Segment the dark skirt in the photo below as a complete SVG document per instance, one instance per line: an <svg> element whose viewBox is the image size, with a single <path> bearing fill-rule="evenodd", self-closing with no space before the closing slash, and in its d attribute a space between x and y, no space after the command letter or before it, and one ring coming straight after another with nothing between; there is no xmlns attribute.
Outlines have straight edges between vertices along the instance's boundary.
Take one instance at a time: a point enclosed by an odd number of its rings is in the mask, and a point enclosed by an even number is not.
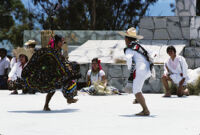
<svg viewBox="0 0 200 135"><path fill-rule="evenodd" d="M34 53L32 57L28 63L24 68L22 72L22 77L24 80L24 84L26 88L32 91L44 93L54 92L57 88L58 89L62 88L63 94L68 95L71 97L76 95L76 89L70 90L68 91L70 92L66 92L70 86L73 79L73 73L69 68L70 62L66 61L64 57L61 54L59 50L57 50L50 48L41 48Z"/></svg>

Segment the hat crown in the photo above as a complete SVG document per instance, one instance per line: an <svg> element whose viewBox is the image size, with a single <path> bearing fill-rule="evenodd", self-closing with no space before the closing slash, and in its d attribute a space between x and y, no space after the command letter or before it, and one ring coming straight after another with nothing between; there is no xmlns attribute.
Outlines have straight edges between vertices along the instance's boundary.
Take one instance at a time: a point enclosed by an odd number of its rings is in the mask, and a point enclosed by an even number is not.
<svg viewBox="0 0 200 135"><path fill-rule="evenodd" d="M137 35L136 30L134 27L132 27L127 30L127 34L131 36L136 36Z"/></svg>

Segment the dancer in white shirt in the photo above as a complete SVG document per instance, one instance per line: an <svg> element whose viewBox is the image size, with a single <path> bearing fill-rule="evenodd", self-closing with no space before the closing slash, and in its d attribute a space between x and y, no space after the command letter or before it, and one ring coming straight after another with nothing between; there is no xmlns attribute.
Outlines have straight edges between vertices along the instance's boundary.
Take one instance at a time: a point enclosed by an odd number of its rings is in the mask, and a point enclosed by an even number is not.
<svg viewBox="0 0 200 135"><path fill-rule="evenodd" d="M163 84L166 90L165 93L166 94L162 97L170 97L171 95L171 94L167 80L168 81L172 81L178 86L177 95L178 96L180 97L184 95L189 95L189 93L188 89L186 89L187 82L188 78L187 72L188 68L188 66L184 57L177 55L176 54L176 50L174 46L171 46L167 47L167 52L170 57L165 63L164 66L164 74L162 78Z"/></svg>
<svg viewBox="0 0 200 135"><path fill-rule="evenodd" d="M137 102L141 105L143 109L140 113L136 114L137 115L142 116L146 116L150 115L150 112L146 104L145 99L142 93L142 88L145 80L151 76L150 63L148 57L138 50L142 49L147 54L146 50L137 43L137 39L142 39L144 37L136 34L136 29L132 27L133 28L128 29L126 33L122 32L119 33L120 35L125 36L125 41L127 48L125 48L124 52L125 52L128 69L132 72L131 77L130 76L129 79L130 81L130 77L133 82L133 86L132 90L135 95ZM133 61L135 64L135 66L133 66Z"/></svg>
<svg viewBox="0 0 200 135"><path fill-rule="evenodd" d="M19 57L19 62L15 63L8 76L9 77L8 80L8 86L10 90L15 90L10 94L18 94L17 89L21 89L22 87L19 81L20 77L21 79L21 74L23 69L26 65L28 61L28 57L26 55L22 54L20 54ZM24 94L24 91L23 92Z"/></svg>

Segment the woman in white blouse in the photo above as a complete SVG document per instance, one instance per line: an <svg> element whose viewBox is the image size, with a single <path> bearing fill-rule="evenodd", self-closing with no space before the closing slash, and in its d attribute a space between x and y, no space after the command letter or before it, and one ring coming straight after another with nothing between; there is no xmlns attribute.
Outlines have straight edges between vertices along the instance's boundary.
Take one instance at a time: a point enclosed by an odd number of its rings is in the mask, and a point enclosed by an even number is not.
<svg viewBox="0 0 200 135"><path fill-rule="evenodd" d="M21 78L21 74L23 69L26 65L28 61L28 57L26 55L22 54L20 54L19 57L19 62L15 63L8 76L8 85L10 90L15 90L10 94L18 94L17 89L21 89L19 87L21 86L19 81L17 80Z"/></svg>
<svg viewBox="0 0 200 135"><path fill-rule="evenodd" d="M100 62L101 61L97 59L99 58L94 58L92 61L92 69L89 70L87 74L87 76L88 86L93 85L91 84L95 84L94 83L99 81L103 83L104 87L106 87L107 83L105 73L102 69Z"/></svg>
<svg viewBox="0 0 200 135"><path fill-rule="evenodd" d="M188 66L184 57L177 55L176 54L176 50L174 46L170 46L168 47L167 48L167 52L170 57L165 63L164 66L164 74L162 78L162 81L165 88L166 89L165 94L163 97L170 97L171 95L171 94L168 83L167 81L171 81L178 86L177 95L178 96L180 97L184 95L189 95L189 93L188 89L186 89L187 82L188 78L187 72Z"/></svg>

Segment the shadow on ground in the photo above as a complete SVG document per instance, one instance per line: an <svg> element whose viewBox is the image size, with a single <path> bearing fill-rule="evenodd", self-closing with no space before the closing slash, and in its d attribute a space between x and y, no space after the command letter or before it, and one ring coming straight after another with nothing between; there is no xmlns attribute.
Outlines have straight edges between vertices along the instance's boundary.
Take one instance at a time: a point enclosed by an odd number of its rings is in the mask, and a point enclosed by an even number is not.
<svg viewBox="0 0 200 135"><path fill-rule="evenodd" d="M51 113L55 114L53 113L71 113L79 111L79 109L62 109L60 110L54 110L50 111L36 110L30 110L16 111L9 111L7 112L14 113L35 113L35 114L39 113L42 114Z"/></svg>
<svg viewBox="0 0 200 135"><path fill-rule="evenodd" d="M144 116L138 116L134 114L129 114L131 115L118 115L121 117L137 117L150 118L156 118L158 116L156 115Z"/></svg>

